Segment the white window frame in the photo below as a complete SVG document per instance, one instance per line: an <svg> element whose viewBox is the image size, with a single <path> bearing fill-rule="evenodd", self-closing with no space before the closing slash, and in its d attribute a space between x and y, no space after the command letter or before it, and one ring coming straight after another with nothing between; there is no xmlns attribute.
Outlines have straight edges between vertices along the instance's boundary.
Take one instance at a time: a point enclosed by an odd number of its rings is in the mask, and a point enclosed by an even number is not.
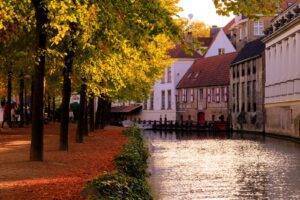
<svg viewBox="0 0 300 200"><path fill-rule="evenodd" d="M257 21L254 21L253 28L255 29L253 29L254 31L253 32L255 36L262 36L264 35L263 30L264 32L264 25L263 21L259 21L261 20Z"/></svg>

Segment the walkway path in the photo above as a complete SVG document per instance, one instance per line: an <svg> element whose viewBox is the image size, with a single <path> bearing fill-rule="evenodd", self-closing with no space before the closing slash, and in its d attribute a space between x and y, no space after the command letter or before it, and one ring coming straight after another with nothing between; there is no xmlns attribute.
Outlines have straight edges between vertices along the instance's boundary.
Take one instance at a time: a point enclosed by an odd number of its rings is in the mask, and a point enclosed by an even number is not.
<svg viewBox="0 0 300 200"><path fill-rule="evenodd" d="M118 128L110 127L103 131L99 131L91 134L85 140L85 144L75 144L75 133L76 127L73 123L70 127L70 143L69 152L62 152L58 151L59 131L59 124L45 126L45 162L29 162L29 151L30 145L29 138L30 128L14 129L5 129L0 131L0 199L62 199L81 199L80 193L85 183L95 177L106 171L110 171L114 169L113 161L114 157L118 154L127 139L121 134L122 129Z"/></svg>

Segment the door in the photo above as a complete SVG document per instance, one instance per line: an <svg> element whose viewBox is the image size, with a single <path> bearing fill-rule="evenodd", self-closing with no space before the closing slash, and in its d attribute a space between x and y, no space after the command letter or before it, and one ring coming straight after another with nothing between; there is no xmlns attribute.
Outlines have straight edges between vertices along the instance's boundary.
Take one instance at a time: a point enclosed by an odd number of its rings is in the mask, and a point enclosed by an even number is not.
<svg viewBox="0 0 300 200"><path fill-rule="evenodd" d="M204 125L205 123L205 113L203 112L199 112L198 115L198 122L200 125Z"/></svg>

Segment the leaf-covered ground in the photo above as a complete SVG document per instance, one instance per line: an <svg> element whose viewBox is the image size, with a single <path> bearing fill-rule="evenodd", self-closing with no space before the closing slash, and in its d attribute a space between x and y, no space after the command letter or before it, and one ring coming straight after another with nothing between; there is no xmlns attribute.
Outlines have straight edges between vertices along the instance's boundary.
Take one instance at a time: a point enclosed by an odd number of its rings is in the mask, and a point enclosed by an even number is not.
<svg viewBox="0 0 300 200"><path fill-rule="evenodd" d="M122 146L126 142L126 138L122 134L122 129L114 127L109 127L104 130L97 131L86 137L84 144L75 144L75 138L76 124L70 125L69 148L69 152L62 152L58 151L59 143L59 124L51 124L45 126L45 135L44 148L45 146L44 162L29 162L30 138L30 128L10 129L1 129L0 134L0 199L24 199L28 200L43 199L82 199L80 194L85 183L90 180L106 171L110 171L114 170L113 158L121 151Z"/></svg>

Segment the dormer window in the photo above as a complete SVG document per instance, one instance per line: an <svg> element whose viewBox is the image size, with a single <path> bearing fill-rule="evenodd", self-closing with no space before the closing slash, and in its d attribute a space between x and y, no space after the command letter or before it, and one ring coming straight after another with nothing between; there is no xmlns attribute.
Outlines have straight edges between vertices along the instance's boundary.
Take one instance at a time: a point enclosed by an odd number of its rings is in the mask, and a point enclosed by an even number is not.
<svg viewBox="0 0 300 200"><path fill-rule="evenodd" d="M225 48L219 48L218 51L219 56L220 55L224 55L225 53Z"/></svg>

